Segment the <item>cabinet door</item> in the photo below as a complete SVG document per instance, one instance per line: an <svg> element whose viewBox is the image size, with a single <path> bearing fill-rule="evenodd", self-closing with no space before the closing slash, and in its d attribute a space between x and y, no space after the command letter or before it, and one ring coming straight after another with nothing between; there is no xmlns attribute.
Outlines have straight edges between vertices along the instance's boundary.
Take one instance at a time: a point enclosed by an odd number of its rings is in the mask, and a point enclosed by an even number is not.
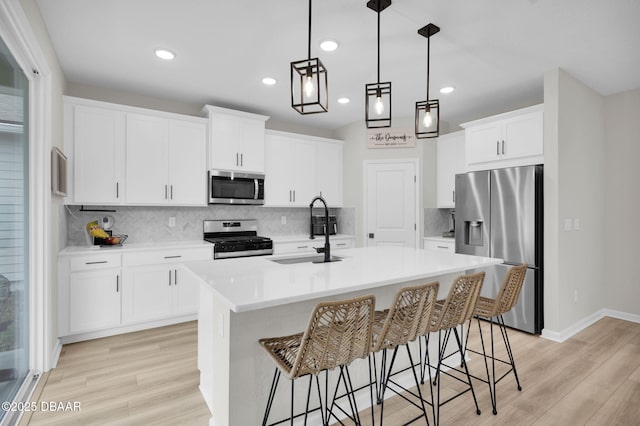
<svg viewBox="0 0 640 426"><path fill-rule="evenodd" d="M167 265L159 266L141 266L128 268L123 290L123 322L127 324L155 320L171 316L172 310L174 268Z"/></svg>
<svg viewBox="0 0 640 426"><path fill-rule="evenodd" d="M465 135L464 131L444 135L439 137L437 143L437 208L455 208L455 175L465 171Z"/></svg>
<svg viewBox="0 0 640 426"><path fill-rule="evenodd" d="M497 160L501 154L501 147L502 133L501 122L495 122L471 127L465 130L466 148L465 154L466 154L467 163L477 163Z"/></svg>
<svg viewBox="0 0 640 426"><path fill-rule="evenodd" d="M169 200L168 167L168 120L163 118L134 114L127 114L126 139L126 168L127 172L126 203L131 204L167 204Z"/></svg>
<svg viewBox="0 0 640 426"><path fill-rule="evenodd" d="M293 190L292 205L297 206L308 206L312 199L319 194L316 191L316 150L315 143L301 139L297 140L293 139L290 146L291 158L291 163L289 167L292 172L290 179Z"/></svg>
<svg viewBox="0 0 640 426"><path fill-rule="evenodd" d="M253 172L264 173L265 169L265 124L262 120L244 119L240 129L242 145L240 151L240 169L249 172Z"/></svg>
<svg viewBox="0 0 640 426"><path fill-rule="evenodd" d="M540 111L508 119L503 120L503 134L505 143L503 159L507 159L543 155L543 112Z"/></svg>
<svg viewBox="0 0 640 426"><path fill-rule="evenodd" d="M292 190L293 183L291 180L291 157L290 143L287 138L274 135L268 135L265 139L265 205L270 206L289 206L292 202Z"/></svg>
<svg viewBox="0 0 640 426"><path fill-rule="evenodd" d="M343 198L342 192L343 172L343 148L341 144L335 143L318 143L316 146L316 163L317 167L316 174L316 193L323 197L331 207L341 207Z"/></svg>
<svg viewBox="0 0 640 426"><path fill-rule="evenodd" d="M211 133L210 138L211 142L210 151L210 168L214 169L233 170L239 170L240 156L241 124L241 118L235 116L215 113L210 116L211 128Z"/></svg>
<svg viewBox="0 0 640 426"><path fill-rule="evenodd" d="M68 110L73 111L74 175L74 202L79 203L120 204L123 196L122 178L124 163L125 121L125 114L117 111L93 107L74 105Z"/></svg>
<svg viewBox="0 0 640 426"><path fill-rule="evenodd" d="M206 205L206 197L207 193L206 184L206 124L175 120L169 120L169 200L171 204L184 205Z"/></svg>
<svg viewBox="0 0 640 426"><path fill-rule="evenodd" d="M174 274L174 313L179 314L189 314L198 312L199 302L199 281L193 274L182 266L176 266Z"/></svg>
<svg viewBox="0 0 640 426"><path fill-rule="evenodd" d="M69 333L83 332L102 329L120 325L121 321L121 291L122 287L120 269L106 269L97 271L71 273L69 280Z"/></svg>

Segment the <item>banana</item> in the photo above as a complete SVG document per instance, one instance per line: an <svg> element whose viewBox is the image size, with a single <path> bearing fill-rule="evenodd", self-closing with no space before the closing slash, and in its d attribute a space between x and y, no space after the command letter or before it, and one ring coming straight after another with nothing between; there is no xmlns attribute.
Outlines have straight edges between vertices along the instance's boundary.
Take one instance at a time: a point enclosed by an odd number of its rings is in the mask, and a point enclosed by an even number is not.
<svg viewBox="0 0 640 426"><path fill-rule="evenodd" d="M97 221L94 221L87 223L86 228L87 232L92 236L95 238L100 238L105 239L109 238L109 236L99 225Z"/></svg>

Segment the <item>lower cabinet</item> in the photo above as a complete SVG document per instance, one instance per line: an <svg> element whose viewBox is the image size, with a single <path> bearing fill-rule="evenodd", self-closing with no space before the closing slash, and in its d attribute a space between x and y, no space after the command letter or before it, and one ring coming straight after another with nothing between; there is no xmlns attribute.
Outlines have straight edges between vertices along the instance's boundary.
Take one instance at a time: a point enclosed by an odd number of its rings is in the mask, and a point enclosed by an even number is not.
<svg viewBox="0 0 640 426"><path fill-rule="evenodd" d="M93 271L75 272L70 274L69 283L69 333L76 333L118 326L121 324L121 284L122 278L120 269L113 268Z"/></svg>
<svg viewBox="0 0 640 426"><path fill-rule="evenodd" d="M324 247L324 236L316 236L316 238L312 240L308 238L297 240L278 241L274 240L273 244L274 254L310 253L316 253L315 247L316 248ZM331 249L335 250L351 248L355 247L355 238L351 237L331 237L330 240Z"/></svg>
<svg viewBox="0 0 640 426"><path fill-rule="evenodd" d="M198 248L165 249L149 251L133 251L122 253L59 256L59 297L58 320L60 337L72 336L66 341L75 341L102 335L107 335L145 328L176 322L197 313L199 301L199 284L196 277L183 266L182 262L213 259L213 246Z"/></svg>
<svg viewBox="0 0 640 426"><path fill-rule="evenodd" d="M424 249L429 250L435 250L448 252L455 253L455 240L452 238L428 237L424 238Z"/></svg>

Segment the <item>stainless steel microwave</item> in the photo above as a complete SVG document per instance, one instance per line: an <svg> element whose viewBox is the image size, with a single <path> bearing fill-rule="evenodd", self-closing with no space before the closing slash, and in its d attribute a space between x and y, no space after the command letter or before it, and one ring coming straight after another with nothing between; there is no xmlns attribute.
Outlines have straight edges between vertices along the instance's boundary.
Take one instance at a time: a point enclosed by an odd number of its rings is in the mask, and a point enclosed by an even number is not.
<svg viewBox="0 0 640 426"><path fill-rule="evenodd" d="M209 204L247 204L260 205L264 204L264 174L238 172L223 170L210 170L208 174L208 184Z"/></svg>

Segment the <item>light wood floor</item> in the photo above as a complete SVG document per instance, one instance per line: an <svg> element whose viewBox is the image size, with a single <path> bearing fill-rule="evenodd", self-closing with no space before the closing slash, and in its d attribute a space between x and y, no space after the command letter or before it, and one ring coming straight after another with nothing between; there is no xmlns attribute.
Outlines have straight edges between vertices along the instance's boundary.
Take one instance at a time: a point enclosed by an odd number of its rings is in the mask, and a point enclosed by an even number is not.
<svg viewBox="0 0 640 426"><path fill-rule="evenodd" d="M518 393L512 375L498 384L498 416L492 415L487 386L481 382L473 381L483 415L477 416L469 393L444 406L441 412L441 423L453 425L640 425L640 325L606 317L564 343L560 344L522 333L511 331L510 335L523 390ZM42 401L80 401L81 412L46 413L38 411L21 424L39 425L208 425L209 412L198 390L199 376L196 361L197 324L192 322L152 330L73 344L64 346L58 366L49 373L33 400ZM397 425L418 413L396 396L385 404L385 425ZM484 370L484 364L474 355L468 365L479 376ZM442 382L444 393L452 392L459 386L446 378ZM469 346L476 347L479 342L477 328L473 329ZM248 401L248 403L262 405L264 401Z"/></svg>

